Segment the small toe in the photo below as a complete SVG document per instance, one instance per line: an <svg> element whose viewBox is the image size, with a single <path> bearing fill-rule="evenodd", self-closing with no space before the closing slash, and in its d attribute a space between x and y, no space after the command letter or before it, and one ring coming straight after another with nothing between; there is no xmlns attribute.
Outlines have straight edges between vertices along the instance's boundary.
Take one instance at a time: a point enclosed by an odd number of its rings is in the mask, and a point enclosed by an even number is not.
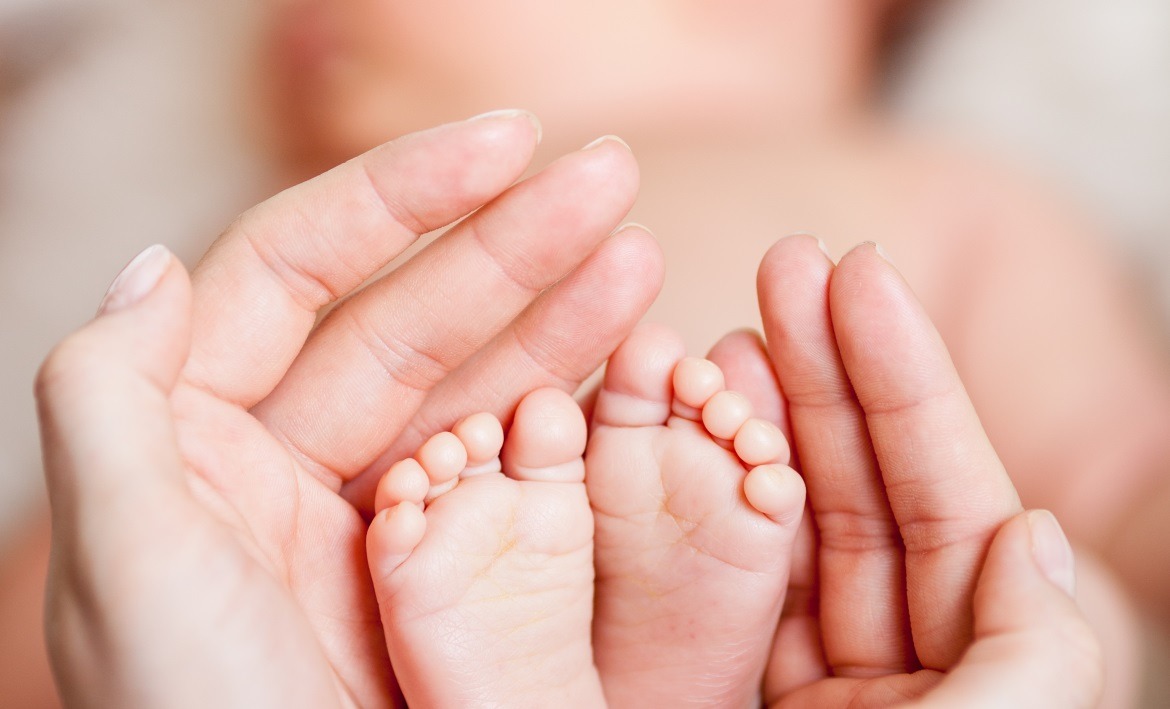
<svg viewBox="0 0 1170 709"><path fill-rule="evenodd" d="M582 458L586 445L587 429L583 414L573 398L562 391L550 388L537 390L526 396L519 404L503 450L503 470L508 476L518 480L561 482L582 482L584 478L584 464Z"/></svg>
<svg viewBox="0 0 1170 709"><path fill-rule="evenodd" d="M803 481L795 471L786 465L769 464L756 467L749 471L744 480L744 494L751 506L778 523L795 528L802 517L805 498L805 487Z"/></svg>
<svg viewBox="0 0 1170 709"><path fill-rule="evenodd" d="M745 464L753 466L775 463L788 465L791 453L789 443L779 428L770 422L757 418L751 418L740 427L734 438L734 448L736 453Z"/></svg>
<svg viewBox="0 0 1170 709"><path fill-rule="evenodd" d="M745 396L737 392L724 390L714 394L707 402L702 410L702 420L705 427L711 435L724 440L731 440L735 439L739 431L748 421L752 415L752 406L750 400Z"/></svg>
<svg viewBox="0 0 1170 709"><path fill-rule="evenodd" d="M679 362L685 355L685 346L680 336L668 327L652 324L644 324L637 327L614 353L607 364L604 381L593 410L594 424L609 426L651 426L664 424L671 413L672 375Z"/></svg>
<svg viewBox="0 0 1170 709"><path fill-rule="evenodd" d="M467 467L468 453L460 439L453 433L445 431L434 435L420 447L415 457L426 472L433 486L438 486L455 478Z"/></svg>
<svg viewBox="0 0 1170 709"><path fill-rule="evenodd" d="M503 428L500 422L494 415L485 412L475 414L460 421L453 429L453 433L459 438L467 452L467 466L460 475L461 479L488 473L497 473L501 471L500 456L504 440Z"/></svg>
<svg viewBox="0 0 1170 709"><path fill-rule="evenodd" d="M375 511L379 513L388 508L394 507L403 502L422 504L430 488L430 479L416 459L409 458L393 464L381 480L377 488L375 502Z"/></svg>
<svg viewBox="0 0 1170 709"><path fill-rule="evenodd" d="M713 363L704 359L688 357L679 362L673 374L673 383L675 398L673 414L693 420L700 420L701 410L714 395L725 388L725 380L721 369Z"/></svg>
<svg viewBox="0 0 1170 709"><path fill-rule="evenodd" d="M426 519L421 509L415 504L408 502L402 502L379 513L372 522L367 534L367 554L372 577L377 582L385 579L397 569L409 556L422 540L426 527Z"/></svg>

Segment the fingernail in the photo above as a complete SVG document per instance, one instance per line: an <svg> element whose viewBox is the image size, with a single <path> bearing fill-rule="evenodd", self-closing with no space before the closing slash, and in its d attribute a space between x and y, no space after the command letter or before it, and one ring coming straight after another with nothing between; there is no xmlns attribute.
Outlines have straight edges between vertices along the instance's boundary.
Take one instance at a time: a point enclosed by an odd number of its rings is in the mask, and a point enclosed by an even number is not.
<svg viewBox="0 0 1170 709"><path fill-rule="evenodd" d="M893 262L886 250L882 246L880 243L874 242L866 242L873 246L874 250L878 256L892 265Z"/></svg>
<svg viewBox="0 0 1170 709"><path fill-rule="evenodd" d="M535 131L537 144L541 143L543 132L542 125L538 118L532 113L528 111L520 109L499 109L480 114L466 120L473 121L503 119L510 119L522 116L528 119L531 123Z"/></svg>
<svg viewBox="0 0 1170 709"><path fill-rule="evenodd" d="M612 236L631 228L636 228L646 232L652 236L654 236L654 232L641 223L631 221L623 224L614 230L611 234Z"/></svg>
<svg viewBox="0 0 1170 709"><path fill-rule="evenodd" d="M614 135L605 135L591 142L582 148L583 151L595 148L606 142L611 141L615 142L623 146L628 150L630 150L629 145L622 139Z"/></svg>
<svg viewBox="0 0 1170 709"><path fill-rule="evenodd" d="M1075 594L1075 568L1073 551L1059 523L1051 512L1044 510L1028 511L1028 521L1031 534L1033 556L1040 569L1050 581L1065 591L1071 596Z"/></svg>
<svg viewBox="0 0 1170 709"><path fill-rule="evenodd" d="M127 308L139 302L154 289L169 266L172 256L165 246L156 244L139 253L118 275L110 286L98 309L98 316Z"/></svg>

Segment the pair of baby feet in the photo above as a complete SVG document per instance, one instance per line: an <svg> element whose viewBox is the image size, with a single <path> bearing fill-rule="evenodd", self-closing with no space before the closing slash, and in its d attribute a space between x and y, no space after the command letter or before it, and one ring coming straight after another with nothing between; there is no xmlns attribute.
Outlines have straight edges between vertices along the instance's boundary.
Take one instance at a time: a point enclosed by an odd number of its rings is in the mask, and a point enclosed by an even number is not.
<svg viewBox="0 0 1170 709"><path fill-rule="evenodd" d="M793 544L804 508L804 485L790 466L788 441L774 424L754 417L747 397L726 389L722 372L712 362L685 357L681 339L664 328L643 325L613 355L594 407L592 431L575 401L560 390L542 389L529 394L519 405L507 435L496 417L478 413L426 441L414 457L395 464L381 480L368 542L373 575L394 670L407 700L420 706L539 706L598 705L673 706L693 703L751 706L760 686L787 588Z"/></svg>

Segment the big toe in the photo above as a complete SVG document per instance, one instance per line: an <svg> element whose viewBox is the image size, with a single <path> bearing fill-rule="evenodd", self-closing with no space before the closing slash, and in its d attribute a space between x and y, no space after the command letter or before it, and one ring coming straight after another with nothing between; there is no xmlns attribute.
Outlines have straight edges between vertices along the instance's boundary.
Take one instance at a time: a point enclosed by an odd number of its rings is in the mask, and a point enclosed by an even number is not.
<svg viewBox="0 0 1170 709"><path fill-rule="evenodd" d="M633 331L611 357L607 365L605 378L595 406L593 417L596 424L610 426L646 426L663 425L670 415L673 390L672 375L679 362L685 355L685 346L680 336L668 327L654 324L641 324Z"/></svg>
<svg viewBox="0 0 1170 709"><path fill-rule="evenodd" d="M575 401L563 391L548 388L534 391L526 396L519 405L503 448L502 461L505 474L516 480L559 482L582 482L584 478L584 464L582 458L586 446L587 428L583 414Z"/></svg>

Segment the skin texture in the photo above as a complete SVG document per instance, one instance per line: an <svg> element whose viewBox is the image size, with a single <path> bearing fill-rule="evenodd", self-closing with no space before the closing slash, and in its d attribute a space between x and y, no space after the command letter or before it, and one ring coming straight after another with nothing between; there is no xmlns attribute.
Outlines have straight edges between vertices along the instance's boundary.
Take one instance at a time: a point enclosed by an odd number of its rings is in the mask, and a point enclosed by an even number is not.
<svg viewBox="0 0 1170 709"><path fill-rule="evenodd" d="M586 463L586 481L595 518L596 604L593 639L607 700L614 706L749 705L756 695L770 647L770 634L759 630L774 626L784 601L791 548L804 504L804 485L788 466L788 448L776 426L750 418L746 397L723 390L724 375L713 362L685 357L680 336L661 326L643 325L612 355L596 404ZM755 421L767 430L772 456L749 463L727 449L745 428L755 435ZM770 516L751 506L743 493L746 478L756 473L766 463L783 483L758 499ZM707 422L724 418L723 404L733 400L746 420L715 435Z"/></svg>
<svg viewBox="0 0 1170 709"><path fill-rule="evenodd" d="M621 144L607 141L509 189L530 158L538 132L527 116L517 113L449 125L402 139L268 201L239 218L189 276L164 250L157 285L139 300L116 296L95 322L64 341L45 362L37 384L55 537L48 600L50 652L65 701L77 706L150 706L188 702L193 706L315 705L391 705L395 692L364 558L365 522L338 494L342 483L407 425L424 394L476 352L491 354L468 379L492 382L495 410L505 416L530 387L510 389L518 381L573 387L572 371L592 371L640 317L655 291L661 264L652 239L636 228L609 236L632 200L638 172ZM426 230L456 219L486 202L490 203L399 271L341 305L314 331L318 309L346 294ZM588 338L544 322L545 315L587 299ZM456 299L476 292L482 308L447 317L450 302L429 274L441 274L461 284ZM557 254L516 250L534 227L557 234ZM520 342L535 359L519 372L492 366L506 361ZM305 414L336 435L332 449L305 427ZM567 193L589 196L569 206L555 196ZM451 395L443 400L454 411L470 403ZM399 297L393 309L372 296ZM401 283L422 282L402 296ZM364 375L364 389L346 389ZM444 329L427 326L441 316Z"/></svg>
<svg viewBox="0 0 1170 709"><path fill-rule="evenodd" d="M220 706L377 704L394 696L354 696L354 665L340 665L328 654L338 626L317 626L304 598L266 568L259 537L242 535L192 492L199 479L185 463L173 393L190 349L191 286L186 274L165 250L153 249L118 281L96 320L65 341L46 362L38 387L55 529L49 636L67 700L76 705L153 706L164 703ZM890 703L914 696L936 706L1036 703L1050 699L1067 706L1090 706L1100 686L1094 637L1068 597L1073 577L1072 555L1058 525L1048 514L1018 515L999 530L985 555L973 548L980 540L963 536L936 561L951 565L946 592L969 597L975 611L969 634L962 615L936 619L948 630L914 643L975 639L959 662L949 669L869 678L793 679L791 667L815 668L825 655L817 634L796 637L814 642L788 646L791 611L780 625L781 652L774 654L765 677L765 691L777 702L823 706ZM970 449L976 468L959 477L964 492L1014 506L997 482L1002 478L960 388L943 387L938 397L915 398L935 385L958 382L937 337L898 276L866 246L839 266L834 278L867 285L858 291L830 289L835 337L862 407L872 404L874 391L885 391L904 404L889 409L891 418L928 416L911 430L930 435L933 426L960 433L959 438L923 439L926 466L889 461L899 444L881 423L872 428L883 476L904 475L905 485L886 488L897 523L905 525L904 500L935 496L955 472L931 457ZM584 423L567 395L548 388L524 399L503 456L514 478L535 475L542 490L581 489L579 452L584 444ZM385 516L378 519L412 539L379 547L378 526L371 529L372 561L385 563L414 545L419 529ZM720 355L732 358L738 341L745 361L729 370L736 377L760 372L758 342L729 338ZM906 576L910 613L933 613L913 601L936 570L929 562ZM979 511L938 498L935 507L978 529L988 521ZM538 395L548 400L536 409L571 411L571 417L547 416L537 428L528 426L531 399ZM875 325L893 335L890 348L855 347ZM786 252L799 251L810 243L788 240L765 259L765 273ZM774 326L786 317L764 292L764 313ZM481 473L479 486L518 482ZM921 366L908 366L908 350L922 352ZM899 527L909 556L913 534ZM970 570L980 579L973 589L963 583ZM448 685L431 681L424 689L441 693ZM417 503L406 500L393 509L407 510ZM656 407L666 416L669 404L661 399ZM303 560L285 559L290 572ZM779 394L765 386L756 395ZM808 580L794 579L797 593Z"/></svg>
<svg viewBox="0 0 1170 709"><path fill-rule="evenodd" d="M916 698L942 707L961 696L963 704L979 705L976 696L1041 697L1060 706L1095 706L1102 687L1100 651L1093 631L1072 607L1072 552L1060 534L1034 562L1051 580L1043 586L1010 575L1004 555L1019 554L1020 541L996 543L1005 549L989 552L997 535L1019 535L1020 502L984 432L939 337L908 286L872 245L857 247L835 266L809 237L796 237L780 241L760 264L759 288L769 354L785 397L811 505L815 543L793 572L794 593L806 603L789 605L780 623L773 660L765 679L765 698L772 706L884 706ZM996 686L969 693L984 661L1048 652L1046 660L1063 665L1069 673L995 675ZM1006 596L1050 595L1054 583L1064 590L1058 609L1029 620L1017 601L1001 607L995 601ZM1021 626L1053 624L1046 640Z"/></svg>
<svg viewBox="0 0 1170 709"><path fill-rule="evenodd" d="M422 500L386 497L386 507L374 520L367 535L368 557L389 650L407 701L414 706L600 706L604 701L590 642L593 592L592 521L584 487L585 418L571 396L557 389L538 389L520 402L506 440L496 418L479 414L456 425L466 439L492 441L462 472L456 485L422 505Z"/></svg>
<svg viewBox="0 0 1170 709"><path fill-rule="evenodd" d="M266 87L291 174L300 180L405 131L507 103L536 107L549 125L538 163L582 144L602 130L619 130L637 148L646 185L634 216L660 233L672 277L653 315L679 328L696 352L728 328L756 322L751 281L757 259L778 234L814 230L837 255L861 239L878 239L893 253L944 337L994 444L1026 505L1053 508L1078 541L1109 559L1154 607L1170 607L1170 566L1148 562L1164 556L1166 492L1162 474L1170 460L1163 433L1170 424L1170 378L1163 346L1151 334L1110 255L1093 245L1094 232L1064 203L1002 164L901 136L883 124L873 98L886 61L876 50L891 3L839 1L759 3L511 3L469 8L464 3L297 2L273 4L273 41ZM610 266L644 258L639 239L614 239L564 283L559 299L538 301L526 319L540 318L544 330L523 326L541 359L533 360L505 339L491 341L438 383L387 450L345 494L369 513L375 483L386 467L472 410L494 407L495 380L478 379L478 367L494 373L505 390L521 393L553 381L564 388L585 375L556 341L589 339L600 296L632 285ZM265 411L294 440L300 441L295 405ZM303 463L328 479L348 462L306 459ZM27 657L25 634L0 632L12 655ZM1066 443L1093 439L1092 456ZM39 576L44 565L31 564L16 574ZM368 421L387 419L386 411L375 411ZM236 341L219 344L230 356ZM510 403L493 412L507 418Z"/></svg>

